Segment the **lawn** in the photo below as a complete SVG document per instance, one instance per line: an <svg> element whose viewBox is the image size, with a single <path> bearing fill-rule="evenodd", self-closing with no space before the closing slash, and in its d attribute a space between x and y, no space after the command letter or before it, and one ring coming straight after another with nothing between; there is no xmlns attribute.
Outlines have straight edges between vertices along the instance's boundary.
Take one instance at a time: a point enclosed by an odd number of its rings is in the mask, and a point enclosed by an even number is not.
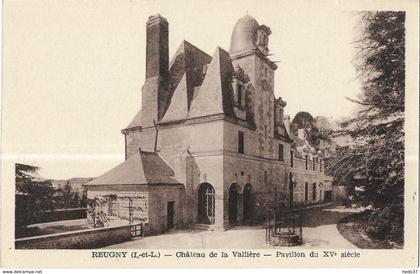
<svg viewBox="0 0 420 274"><path fill-rule="evenodd" d="M43 223L34 224L24 227L16 228L15 235L16 239L21 238L37 236L43 235L60 233L80 230L89 229L90 227L88 224L86 219L77 219L75 220L71 220Z"/></svg>
<svg viewBox="0 0 420 274"><path fill-rule="evenodd" d="M337 224L337 228L341 235L349 241L358 247L364 249L402 249L403 246L393 242L385 240L374 239L368 235L367 230L368 227L366 219L362 211L362 213L353 214L347 217L342 220Z"/></svg>

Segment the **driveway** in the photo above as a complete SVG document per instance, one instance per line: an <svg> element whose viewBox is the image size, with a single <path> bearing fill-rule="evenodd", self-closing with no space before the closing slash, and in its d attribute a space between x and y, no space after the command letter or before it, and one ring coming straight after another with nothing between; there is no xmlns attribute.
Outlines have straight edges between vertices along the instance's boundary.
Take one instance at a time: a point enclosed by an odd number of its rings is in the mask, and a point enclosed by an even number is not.
<svg viewBox="0 0 420 274"><path fill-rule="evenodd" d="M175 230L167 233L155 236L150 236L115 245L109 246L106 248L139 249L190 249L223 248L229 249L238 248L268 249L273 247L265 242L265 229L260 226L242 226L225 231L206 231L190 229ZM343 249L358 249L348 241L338 232L336 223L343 218L355 212L354 210L349 210L339 207L333 207L331 208L317 208L309 209L305 214L303 220L303 245L294 248L320 248Z"/></svg>

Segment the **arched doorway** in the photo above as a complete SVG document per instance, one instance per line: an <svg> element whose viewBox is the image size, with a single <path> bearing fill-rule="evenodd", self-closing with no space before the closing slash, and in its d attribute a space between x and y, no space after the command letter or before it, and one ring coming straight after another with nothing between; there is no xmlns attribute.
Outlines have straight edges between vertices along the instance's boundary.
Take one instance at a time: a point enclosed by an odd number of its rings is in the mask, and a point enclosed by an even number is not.
<svg viewBox="0 0 420 274"><path fill-rule="evenodd" d="M231 225L235 225L237 224L238 214L238 185L235 183L234 183L230 186L229 193L229 224Z"/></svg>
<svg viewBox="0 0 420 274"><path fill-rule="evenodd" d="M244 188L243 197L243 222L246 223L250 223L252 219L253 209L253 205L252 188L251 184L246 184Z"/></svg>
<svg viewBox="0 0 420 274"><path fill-rule="evenodd" d="M212 185L208 183L202 183L199 188L198 193L198 202L197 206L198 210L198 223L207 224L214 224L215 220L215 191Z"/></svg>

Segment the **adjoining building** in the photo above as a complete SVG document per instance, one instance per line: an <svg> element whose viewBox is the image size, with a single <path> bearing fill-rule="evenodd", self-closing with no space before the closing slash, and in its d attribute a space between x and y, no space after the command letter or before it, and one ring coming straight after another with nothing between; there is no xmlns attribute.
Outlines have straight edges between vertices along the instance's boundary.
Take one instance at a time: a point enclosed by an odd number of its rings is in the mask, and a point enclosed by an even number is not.
<svg viewBox="0 0 420 274"><path fill-rule="evenodd" d="M263 217L266 209L270 206L292 202L314 203L322 201L326 196L329 180L324 174L322 155L316 152L305 140L304 136L293 136L290 132L290 118L284 115L285 101L274 96L274 75L277 65L269 59L268 38L271 33L269 26L261 25L251 16L247 15L239 19L233 29L229 52L217 47L212 57L186 41L182 42L172 59L169 62L168 33L168 21L160 15L150 17L146 24L146 79L142 89L142 107L128 126L124 129L126 161L85 185L89 198L104 201L98 209L109 218L124 219L145 224L149 233L157 233L169 228L201 224L213 229L226 229L230 226L253 222Z"/></svg>

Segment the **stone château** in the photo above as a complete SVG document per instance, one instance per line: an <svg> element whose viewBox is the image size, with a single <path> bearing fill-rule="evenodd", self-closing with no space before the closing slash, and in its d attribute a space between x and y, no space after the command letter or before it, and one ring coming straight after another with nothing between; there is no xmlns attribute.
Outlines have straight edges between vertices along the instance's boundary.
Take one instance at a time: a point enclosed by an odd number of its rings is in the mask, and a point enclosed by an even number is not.
<svg viewBox="0 0 420 274"><path fill-rule="evenodd" d="M170 61L168 44L169 24L164 17L157 15L150 17L146 24L146 78L142 90L142 106L130 124L122 130L125 140L125 161L101 176L86 184L88 198L104 201L94 210L100 211L111 220L126 220L137 223L143 223L150 233L158 233L167 229L199 224L215 229L226 229L232 226L259 221L268 207L296 203L316 203L331 199L331 178L324 175L323 158L306 140L302 129L296 137L290 131L290 117L283 114L287 103L280 97L276 98L274 94L274 75L277 65L268 58L269 52L268 42L271 31L268 26L259 24L252 16L246 15L238 20L233 29L229 52L217 46L212 57L187 41L183 41Z"/></svg>

